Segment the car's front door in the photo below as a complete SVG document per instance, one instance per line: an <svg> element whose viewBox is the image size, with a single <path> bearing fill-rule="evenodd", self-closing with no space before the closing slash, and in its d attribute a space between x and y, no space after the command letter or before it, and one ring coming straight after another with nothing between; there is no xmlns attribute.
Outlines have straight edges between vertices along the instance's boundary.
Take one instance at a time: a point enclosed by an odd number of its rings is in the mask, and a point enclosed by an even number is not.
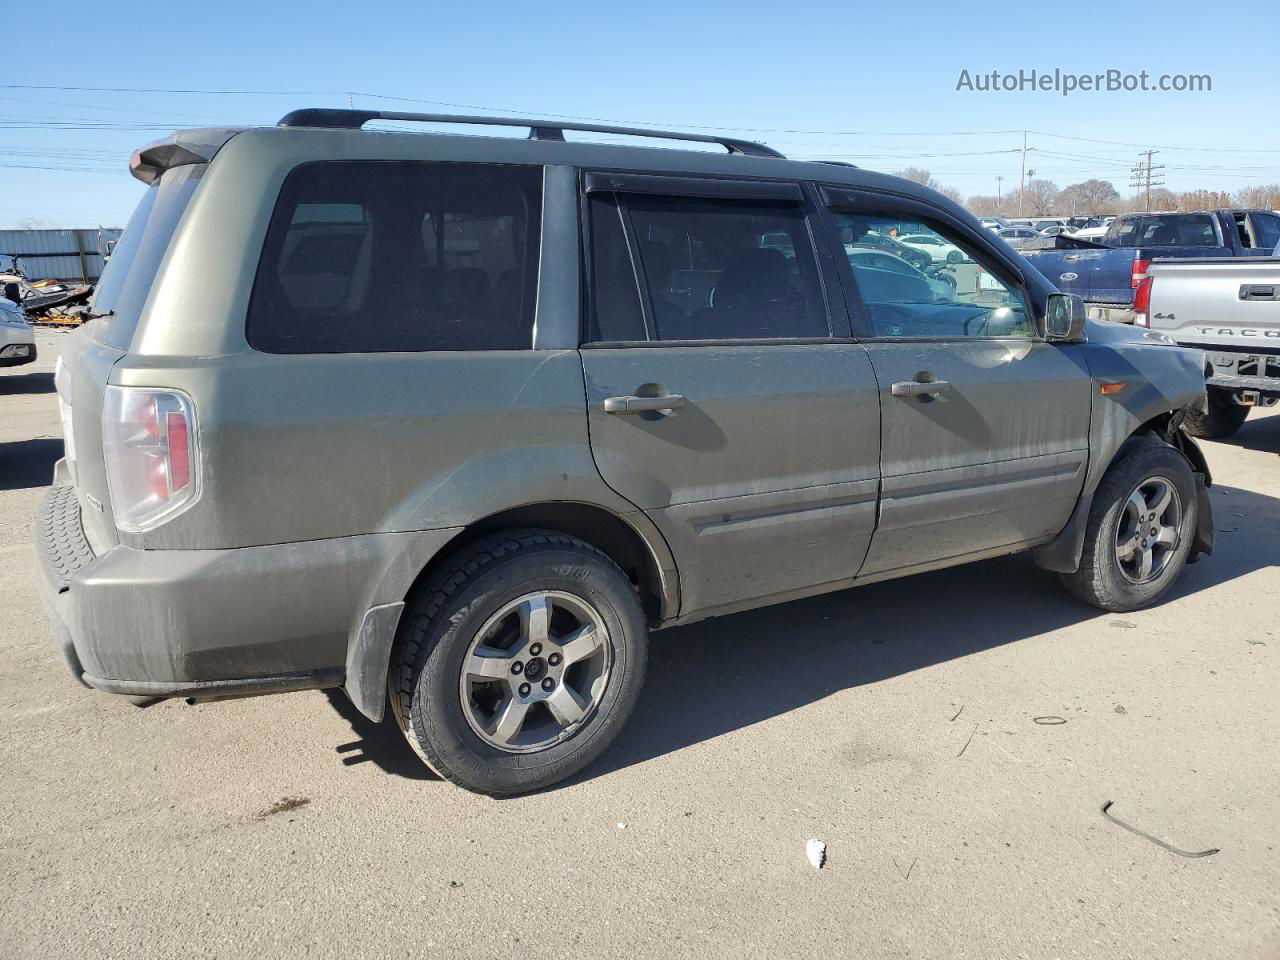
<svg viewBox="0 0 1280 960"><path fill-rule="evenodd" d="M591 445L599 470L608 484L650 516L668 540L680 568L681 614L751 605L755 600L852 579L863 561L874 527L879 464L879 400L867 352L849 337L848 319L826 248L813 242L820 225L796 183L589 174L584 177L588 260L588 319L581 354L585 371Z"/></svg>
<svg viewBox="0 0 1280 960"><path fill-rule="evenodd" d="M1066 525L1083 482L1087 458L1092 382L1075 348L1046 343L1039 334L1034 307L1015 269L942 209L879 192L824 189L829 227L836 242L853 245L863 233L931 234L963 251L964 259L929 283L909 279L886 284L884 271L872 272L856 255L841 259L857 333L863 337L879 382L882 412L882 487L879 524L862 573L867 576L991 554L1045 540Z"/></svg>

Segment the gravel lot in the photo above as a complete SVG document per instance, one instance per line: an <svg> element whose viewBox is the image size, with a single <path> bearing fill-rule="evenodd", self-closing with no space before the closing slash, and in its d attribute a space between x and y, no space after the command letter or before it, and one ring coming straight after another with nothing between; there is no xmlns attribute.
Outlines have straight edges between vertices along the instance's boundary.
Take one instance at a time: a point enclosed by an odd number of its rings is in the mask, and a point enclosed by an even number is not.
<svg viewBox="0 0 1280 960"><path fill-rule="evenodd" d="M1208 444L1219 551L1190 569L1162 607L1126 616L1102 615L1071 600L1024 557L1003 559L707 622L655 635L648 684L629 727L603 761L560 789L505 802L479 798L432 779L390 727L368 723L340 694L310 693L191 706L171 701L144 710L74 684L56 655L36 593L31 524L61 446L51 371L62 333L40 333L40 362L0 373L0 732L6 771L0 799L0 954L6 957L520 956L535 957L937 957L960 958L1280 957L1280 569L1280 416L1254 416L1231 442ZM1213 856L1186 860L1102 817L1106 800L1120 819L1184 850L1222 849ZM828 866L816 872L804 857L809 837L828 843Z"/></svg>

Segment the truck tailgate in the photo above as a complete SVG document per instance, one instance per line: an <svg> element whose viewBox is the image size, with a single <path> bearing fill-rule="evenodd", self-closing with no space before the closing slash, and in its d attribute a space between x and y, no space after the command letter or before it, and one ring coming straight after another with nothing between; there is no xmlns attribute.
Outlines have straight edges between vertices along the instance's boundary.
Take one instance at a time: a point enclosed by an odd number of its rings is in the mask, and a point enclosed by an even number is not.
<svg viewBox="0 0 1280 960"><path fill-rule="evenodd" d="M1270 352L1280 350L1280 257L1203 258L1153 261L1148 271L1151 278L1149 317L1150 326L1168 334L1182 343L1244 351L1255 350Z"/></svg>

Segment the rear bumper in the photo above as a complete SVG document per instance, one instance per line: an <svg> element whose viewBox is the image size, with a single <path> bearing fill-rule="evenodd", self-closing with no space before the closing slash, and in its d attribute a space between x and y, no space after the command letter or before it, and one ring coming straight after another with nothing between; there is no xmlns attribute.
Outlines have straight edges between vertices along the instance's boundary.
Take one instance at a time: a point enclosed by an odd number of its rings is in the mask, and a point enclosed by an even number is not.
<svg viewBox="0 0 1280 960"><path fill-rule="evenodd" d="M357 638L367 608L402 598L421 568L422 551L447 542L453 531L434 531L424 534L387 534L224 550L139 550L118 545L96 557L81 531L79 505L72 487L61 483L51 488L40 508L37 529L41 592L56 642L72 674L84 685L116 695L222 697L343 686L350 643ZM379 591L400 592L384 602Z"/></svg>
<svg viewBox="0 0 1280 960"><path fill-rule="evenodd" d="M0 367L16 366L34 362L37 358L37 349L35 343L19 343L0 346Z"/></svg>
<svg viewBox="0 0 1280 960"><path fill-rule="evenodd" d="M1249 390L1270 395L1280 395L1280 354L1251 354L1240 352L1206 350L1207 375L1206 380L1207 385L1230 390Z"/></svg>

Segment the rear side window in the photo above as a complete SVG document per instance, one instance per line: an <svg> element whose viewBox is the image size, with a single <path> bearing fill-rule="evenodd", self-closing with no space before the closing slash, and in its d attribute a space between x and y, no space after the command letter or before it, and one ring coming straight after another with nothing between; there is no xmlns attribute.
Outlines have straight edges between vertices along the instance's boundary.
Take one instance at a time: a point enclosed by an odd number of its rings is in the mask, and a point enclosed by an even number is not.
<svg viewBox="0 0 1280 960"><path fill-rule="evenodd" d="M148 187L111 254L96 289L91 306L91 313L103 315L98 340L120 349L129 349L140 315L153 286L159 266L169 246L177 227L206 168L206 164L191 164L176 167L164 173L158 182Z"/></svg>
<svg viewBox="0 0 1280 960"><path fill-rule="evenodd" d="M253 348L272 353L403 352L531 348L536 291L542 172L540 167L479 164L366 161L334 161L301 165L287 176L272 217L249 308L246 334Z"/></svg>
<svg viewBox="0 0 1280 960"><path fill-rule="evenodd" d="M813 245L802 208L782 203L620 194L621 219L629 224L655 340L708 340L818 338L831 336ZM597 273L597 317L630 315L616 308L606 312L600 307L611 296L603 277ZM620 269L611 274L619 284L635 283ZM596 249L597 264L604 252Z"/></svg>
<svg viewBox="0 0 1280 960"><path fill-rule="evenodd" d="M1107 239L1112 246L1218 246L1220 243L1212 214L1173 214L1156 216L1136 216L1117 221Z"/></svg>

